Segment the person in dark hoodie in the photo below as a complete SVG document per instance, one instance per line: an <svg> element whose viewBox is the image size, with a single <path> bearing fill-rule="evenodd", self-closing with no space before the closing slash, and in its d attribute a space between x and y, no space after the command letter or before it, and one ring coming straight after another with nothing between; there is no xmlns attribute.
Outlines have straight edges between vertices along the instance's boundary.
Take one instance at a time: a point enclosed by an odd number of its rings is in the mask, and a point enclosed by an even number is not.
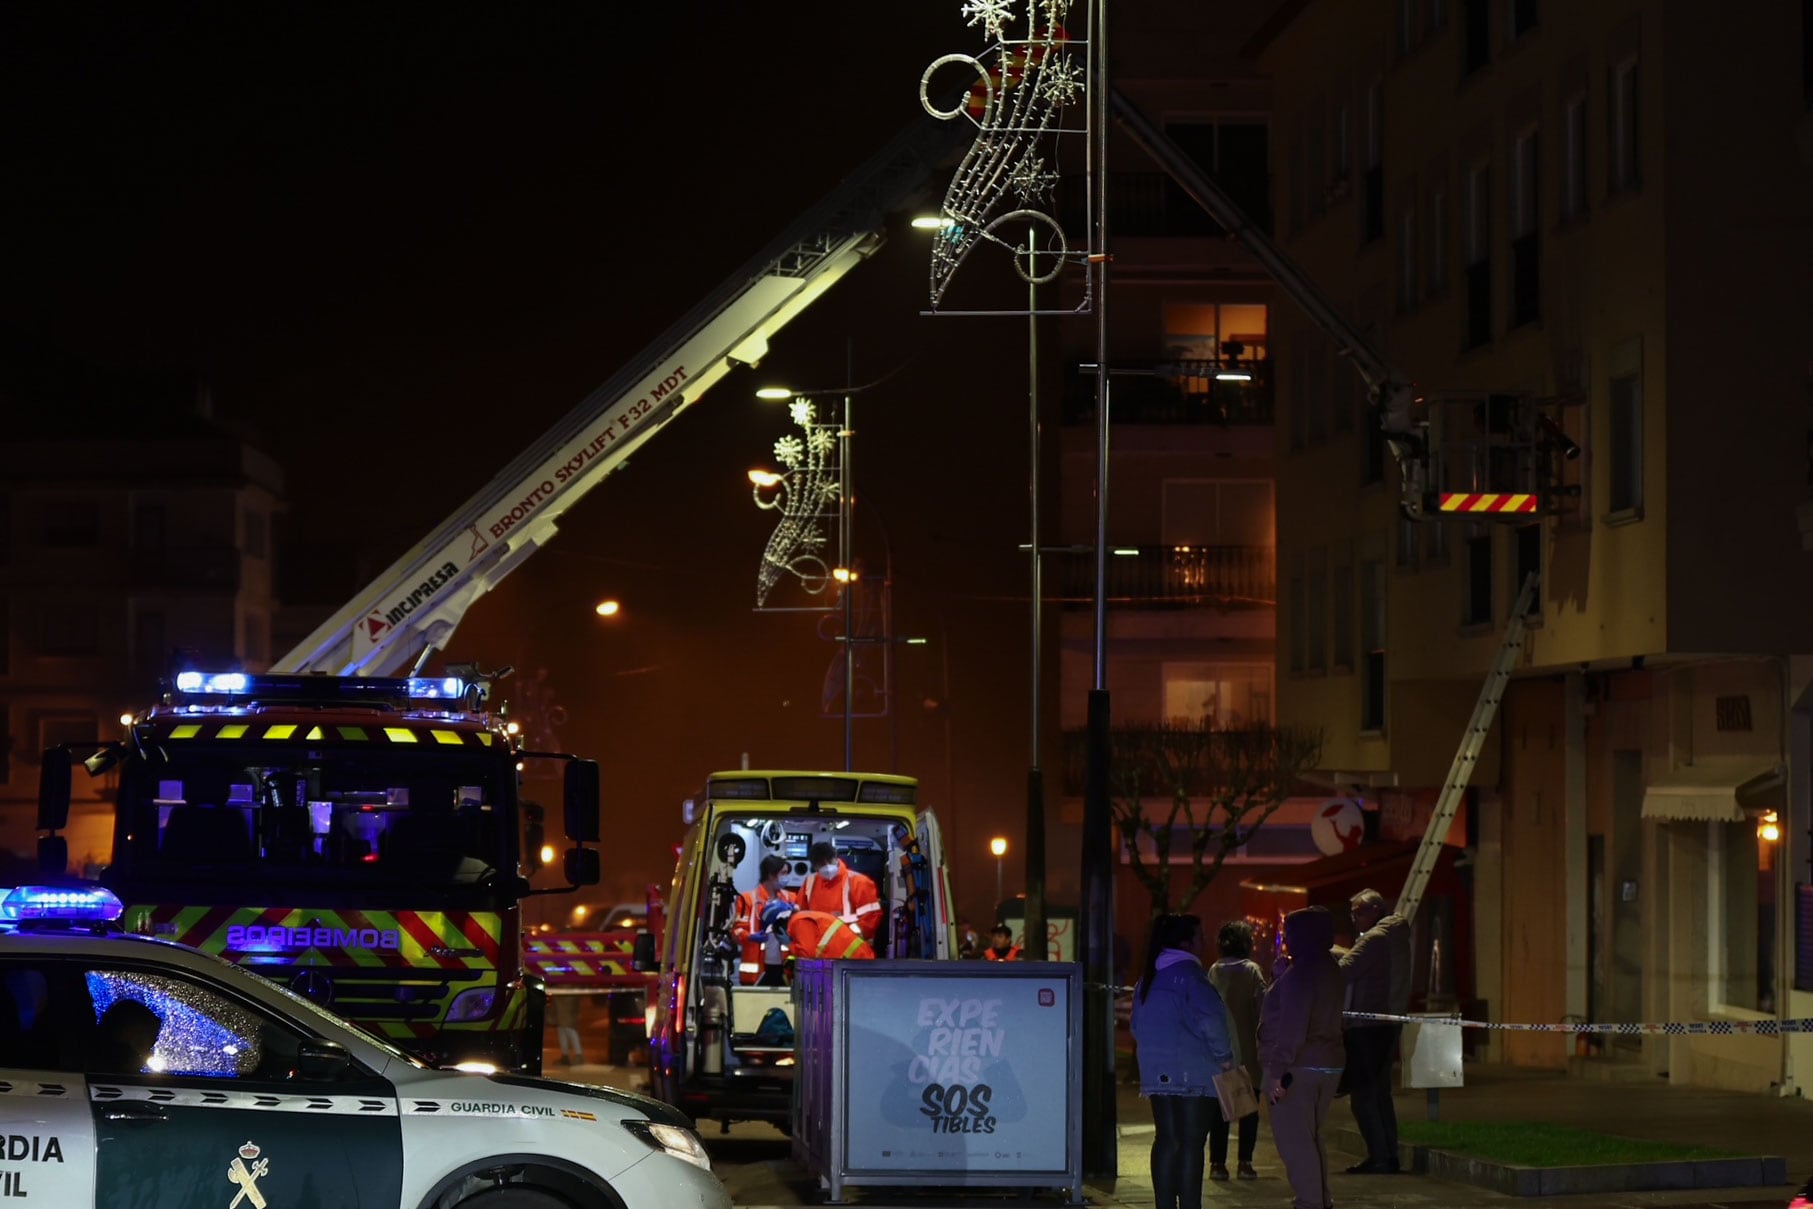
<svg viewBox="0 0 1813 1209"><path fill-rule="evenodd" d="M1221 1115L1212 1078L1232 1066L1234 1058L1224 1006L1201 964L1202 924L1197 916L1170 914L1159 917L1153 924L1144 973L1135 988L1131 1020L1143 1096L1150 1097L1155 1129L1150 1162L1157 1209L1199 1209L1202 1203L1205 1149L1211 1120Z"/></svg>
<svg viewBox="0 0 1813 1209"><path fill-rule="evenodd" d="M1293 1209L1327 1209L1332 1205L1327 1148L1323 1130L1344 1062L1343 1011L1346 983L1331 947L1335 939L1332 918L1325 907L1309 907L1286 915L1282 933L1290 964L1265 995L1259 1028L1259 1052L1264 1078L1264 1094L1271 1104L1272 1133L1293 1192Z"/></svg>

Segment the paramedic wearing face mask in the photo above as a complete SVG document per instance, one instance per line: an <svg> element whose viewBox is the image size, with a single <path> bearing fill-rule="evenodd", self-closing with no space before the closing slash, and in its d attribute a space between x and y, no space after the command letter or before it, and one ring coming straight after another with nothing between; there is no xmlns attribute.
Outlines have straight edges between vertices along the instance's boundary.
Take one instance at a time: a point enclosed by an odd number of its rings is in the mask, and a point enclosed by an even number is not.
<svg viewBox="0 0 1813 1209"><path fill-rule="evenodd" d="M834 845L826 840L812 844L808 858L813 870L804 880L797 894L797 902L802 909L831 914L858 930L864 939L873 942L880 930L883 915L875 882L862 873L850 869L838 856Z"/></svg>
<svg viewBox="0 0 1813 1209"><path fill-rule="evenodd" d="M760 883L750 892L738 895L736 902L736 917L731 929L733 937L741 944L740 982L745 985L759 983L768 986L784 985L783 968L785 952L785 938L777 934L764 935L763 909L773 902L793 903L794 895L781 887L780 876L790 865L784 857L770 855L763 858L760 865Z"/></svg>

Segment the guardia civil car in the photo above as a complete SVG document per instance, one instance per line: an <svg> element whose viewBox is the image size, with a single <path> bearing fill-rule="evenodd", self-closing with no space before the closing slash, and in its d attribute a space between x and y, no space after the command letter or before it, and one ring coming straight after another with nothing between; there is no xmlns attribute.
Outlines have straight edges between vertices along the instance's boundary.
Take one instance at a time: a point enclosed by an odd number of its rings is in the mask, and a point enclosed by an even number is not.
<svg viewBox="0 0 1813 1209"><path fill-rule="evenodd" d="M27 1197L40 1206L272 1209L349 1206L391 1209L728 1209L730 1202L687 1118L664 1104L629 1093L495 1073L488 1067L437 1071L282 987L210 955L167 941L111 933L101 921L118 914L119 902L104 890L21 887L0 899L0 1198Z"/></svg>

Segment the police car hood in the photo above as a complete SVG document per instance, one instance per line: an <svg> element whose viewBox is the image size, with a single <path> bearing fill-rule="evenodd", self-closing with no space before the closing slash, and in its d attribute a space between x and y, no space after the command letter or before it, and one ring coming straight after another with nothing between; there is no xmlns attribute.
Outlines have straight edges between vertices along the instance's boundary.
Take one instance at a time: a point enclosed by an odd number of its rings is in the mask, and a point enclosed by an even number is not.
<svg viewBox="0 0 1813 1209"><path fill-rule="evenodd" d="M684 1113L657 1099L613 1088L512 1075L425 1069L399 1070L394 1066L386 1073L395 1081L398 1098L419 1113L431 1113L444 1106L451 1115L483 1114L508 1116L534 1115L524 1110L531 1104L556 1109L584 1109L585 1102L610 1104L613 1110L595 1110L614 1119L645 1119L692 1129L694 1124Z"/></svg>

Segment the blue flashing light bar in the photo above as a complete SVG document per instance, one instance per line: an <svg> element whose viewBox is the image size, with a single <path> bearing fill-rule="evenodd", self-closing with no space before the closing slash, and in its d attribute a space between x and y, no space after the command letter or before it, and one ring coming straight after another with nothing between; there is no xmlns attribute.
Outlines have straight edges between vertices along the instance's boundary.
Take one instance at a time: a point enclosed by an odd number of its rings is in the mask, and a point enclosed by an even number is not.
<svg viewBox="0 0 1813 1209"><path fill-rule="evenodd" d="M465 695L466 687L465 682L456 676L443 678L408 678L407 683L408 695L413 698L426 699L459 699Z"/></svg>
<svg viewBox="0 0 1813 1209"><path fill-rule="evenodd" d="M112 892L98 887L78 887L19 886L11 890L0 903L0 921L60 920L94 922L116 922L123 913L123 904Z"/></svg>
<svg viewBox="0 0 1813 1209"><path fill-rule="evenodd" d="M472 685L460 677L366 678L313 675L255 674L190 670L179 673L172 682L177 696L188 699L191 704L244 705L243 701L226 702L221 698L252 698L266 702L283 701L322 703L381 700L400 705L410 702L441 702L443 709L462 709Z"/></svg>

